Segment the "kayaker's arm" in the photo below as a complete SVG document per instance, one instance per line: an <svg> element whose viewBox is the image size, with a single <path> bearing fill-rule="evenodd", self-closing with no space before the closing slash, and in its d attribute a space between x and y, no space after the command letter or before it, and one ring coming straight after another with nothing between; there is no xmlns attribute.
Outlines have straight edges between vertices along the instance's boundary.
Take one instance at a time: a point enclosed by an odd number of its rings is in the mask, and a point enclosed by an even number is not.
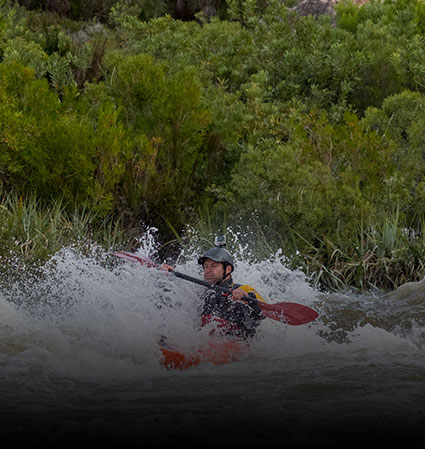
<svg viewBox="0 0 425 449"><path fill-rule="evenodd" d="M241 301L247 303L252 306L253 304L257 304L259 301L256 295L253 291L249 292L246 291L241 288L238 288L232 291L232 299L236 301Z"/></svg>
<svg viewBox="0 0 425 449"><path fill-rule="evenodd" d="M258 319L262 319L266 317L263 315L260 305L259 307L259 302L254 292L247 292L241 288L239 288L232 291L232 299L236 301L240 301L246 304L251 307L251 308L255 313Z"/></svg>

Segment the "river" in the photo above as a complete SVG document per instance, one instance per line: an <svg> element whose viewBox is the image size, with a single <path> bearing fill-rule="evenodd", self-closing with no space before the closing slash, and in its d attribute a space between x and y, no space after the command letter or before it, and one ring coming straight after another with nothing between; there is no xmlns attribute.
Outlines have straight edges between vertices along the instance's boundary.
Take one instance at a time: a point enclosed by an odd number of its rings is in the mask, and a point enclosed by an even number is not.
<svg viewBox="0 0 425 449"><path fill-rule="evenodd" d="M235 281L255 286L269 302L294 301L315 308L321 315L310 325L290 326L269 319L263 320L247 354L240 360L224 365L203 364L185 371L167 370L160 363L159 338L163 335L182 348L207 338L197 327L200 287L153 269L122 261L111 262L108 254L87 256L71 248L64 248L43 266L40 273L22 277L0 291L0 427L3 440L11 447L29 443L56 446L60 444L126 443L132 445L147 443L156 446L182 443L196 447L241 444L296 447L313 444L330 447L352 444L371 444L398 445L425 436L425 282L408 284L391 293L328 293L316 290L302 273L286 268L284 258L277 254L266 261L254 263L238 258ZM177 262L178 271L201 277L195 258L185 256ZM141 252L150 251L142 245Z"/></svg>

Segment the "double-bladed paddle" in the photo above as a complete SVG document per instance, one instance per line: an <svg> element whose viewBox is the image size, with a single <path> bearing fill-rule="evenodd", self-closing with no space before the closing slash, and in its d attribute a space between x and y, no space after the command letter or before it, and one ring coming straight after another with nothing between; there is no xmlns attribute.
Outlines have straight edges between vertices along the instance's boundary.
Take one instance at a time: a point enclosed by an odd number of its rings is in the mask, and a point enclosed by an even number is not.
<svg viewBox="0 0 425 449"><path fill-rule="evenodd" d="M306 306L292 302L284 302L273 304L266 303L252 298L247 298L247 300L256 302L262 310L265 317L291 325L295 326L309 323L313 321L318 317L318 313L314 310ZM192 277L182 273L178 272L173 269L167 270L177 277L217 291L228 295L232 295L232 290L215 284L211 284L206 281ZM130 261L139 263L149 268L152 267L159 268L160 266L148 258L143 256L128 252L122 251L118 251L111 254L115 256Z"/></svg>

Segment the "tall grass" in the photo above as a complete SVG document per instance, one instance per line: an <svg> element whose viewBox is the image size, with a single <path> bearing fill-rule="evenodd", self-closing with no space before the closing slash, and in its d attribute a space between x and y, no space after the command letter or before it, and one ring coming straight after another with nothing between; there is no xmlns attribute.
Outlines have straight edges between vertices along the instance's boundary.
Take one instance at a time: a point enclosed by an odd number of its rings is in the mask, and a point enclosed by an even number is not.
<svg viewBox="0 0 425 449"><path fill-rule="evenodd" d="M381 290L392 290L407 282L421 281L425 275L425 226L419 232L404 227L400 224L398 214L393 216L383 217L381 223L365 228L358 234L356 241L350 239L335 241L323 240L321 245L310 249L304 259L303 265L305 269L312 277L316 284L331 290L353 289L364 290L376 289Z"/></svg>
<svg viewBox="0 0 425 449"><path fill-rule="evenodd" d="M397 210L391 214L380 217L377 223L366 225L360 219L358 225L359 233L354 237L340 237L336 241L319 235L310 243L294 232L283 235L269 229L253 218L250 223L240 224L238 228L228 217L212 213L207 210L199 210L200 219L196 228L196 237L208 246L212 244L216 233L222 232L227 233L230 249L234 249L235 232L238 234L237 239L248 247L254 259L265 259L281 250L290 268L303 270L317 288L334 291L349 290L377 290L386 291L394 289L406 283L422 280L425 276L425 221L419 229L414 230L404 226Z"/></svg>
<svg viewBox="0 0 425 449"><path fill-rule="evenodd" d="M109 219L99 220L95 213L86 208L76 207L72 208L60 200L52 201L48 207L43 206L35 195L24 197L16 193L0 192L0 256L3 261L1 272L8 267L6 261L14 259L21 263L36 264L44 261L61 248L72 245L87 253L94 251L99 248L111 249L128 244L128 238L118 220Z"/></svg>
<svg viewBox="0 0 425 449"><path fill-rule="evenodd" d="M270 232L253 218L251 223L235 226L226 214L218 216L206 209L200 212L198 224L185 235L176 235L179 245L193 244L189 239L196 239L199 247L213 245L215 233L227 233L230 251L241 246L247 249L243 254L257 260L266 259L281 249L290 268L301 268L318 288L329 290L357 289L362 290L372 289L389 290L409 282L421 280L425 275L425 222L418 231L403 227L397 212L390 216L382 217L380 223L367 226L360 224L357 239L342 238L332 241L326 238L317 237L313 243ZM134 235L134 230L127 230L114 218L99 220L95 213L86 208L73 208L61 201L52 201L47 208L42 205L35 195L23 197L16 193L0 192L0 271L3 279L9 279L18 265L37 267L63 247L73 247L82 253L95 256L98 251L130 248Z"/></svg>

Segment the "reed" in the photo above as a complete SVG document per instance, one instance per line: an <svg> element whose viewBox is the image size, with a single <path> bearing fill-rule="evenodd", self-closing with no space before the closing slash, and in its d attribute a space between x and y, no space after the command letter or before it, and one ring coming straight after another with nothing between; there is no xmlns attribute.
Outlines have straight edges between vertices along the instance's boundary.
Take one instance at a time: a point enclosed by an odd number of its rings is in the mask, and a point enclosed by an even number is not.
<svg viewBox="0 0 425 449"><path fill-rule="evenodd" d="M43 205L35 195L22 196L15 192L0 192L0 256L3 261L13 259L18 260L22 263L36 264L44 261L57 251L65 246L74 246L83 252L90 253L100 247L110 249L121 247L127 244L128 239L119 220L115 220L111 217L101 220L97 217L96 213L85 207L72 207L61 200L53 200L48 207ZM3 269L8 265L3 263Z"/></svg>
<svg viewBox="0 0 425 449"><path fill-rule="evenodd" d="M425 223L417 230L406 228L401 221L398 212L381 218L380 223L365 225L359 221L357 234L338 238L317 237L312 244L295 233L283 235L261 226L261 222L253 217L251 222L234 226L226 213L215 214L207 208L199 211L199 221L185 233L176 234L176 240L180 248L187 246L205 247L213 244L214 234L227 233L230 250L238 252L242 248L244 257L250 257L254 260L265 260L280 250L285 256L289 268L301 268L316 287L328 290L392 290L405 283L423 279L425 275ZM10 193L0 191L0 248L1 272L7 280L18 265L37 267L41 265L52 255L64 247L73 247L83 254L96 255L98 251L131 248L135 231L123 227L120 221L111 217L101 220L97 217L96 213L85 207L72 207L60 200L52 201L47 208L33 195L24 197L14 192Z"/></svg>
<svg viewBox="0 0 425 449"><path fill-rule="evenodd" d="M425 276L425 222L417 229L412 229L404 225L397 210L379 217L379 222L365 224L361 219L356 225L357 231L349 235L333 237L327 236L317 236L310 242L292 229L283 235L254 217L249 222L236 225L228 215L215 213L208 209L198 210L200 219L196 227L196 233L189 234L198 240L199 245L212 245L215 233L226 232L231 250L237 250L238 244L250 250L244 252L256 260L264 260L275 254L283 254L289 269L302 269L315 287L329 291L355 290L359 291L374 290L386 291L394 289L406 283L422 280Z"/></svg>
<svg viewBox="0 0 425 449"><path fill-rule="evenodd" d="M316 284L330 290L339 290L356 289L362 291L374 289L387 291L394 289L407 282L419 281L425 277L425 230L423 226L419 231L406 228L400 224L398 214L384 217L381 223L363 229L354 237L334 241L324 238L320 246L312 247L304 253L304 269L312 278Z"/></svg>

